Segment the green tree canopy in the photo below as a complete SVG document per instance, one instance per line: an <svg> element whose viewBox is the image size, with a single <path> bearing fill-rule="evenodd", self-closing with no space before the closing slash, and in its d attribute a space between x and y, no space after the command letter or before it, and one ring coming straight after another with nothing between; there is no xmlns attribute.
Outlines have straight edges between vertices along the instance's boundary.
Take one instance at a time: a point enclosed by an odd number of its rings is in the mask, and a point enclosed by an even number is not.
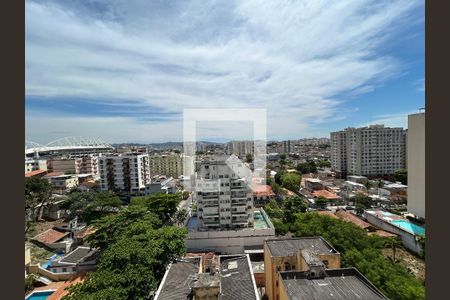
<svg viewBox="0 0 450 300"><path fill-rule="evenodd" d="M394 173L394 180L397 181L401 182L402 184L407 185L407 170L399 170Z"/></svg>
<svg viewBox="0 0 450 300"><path fill-rule="evenodd" d="M325 197L321 196L317 198L315 202L316 206L320 207L321 208L325 208L328 203L328 201Z"/></svg>
<svg viewBox="0 0 450 300"><path fill-rule="evenodd" d="M296 168L297 170L298 171L302 174L317 173L317 169L316 165L314 161L306 161L308 162L299 163Z"/></svg>
<svg viewBox="0 0 450 300"><path fill-rule="evenodd" d="M294 173L286 173L281 176L281 186L287 189L296 193L298 193L300 188L301 176L301 175Z"/></svg>
<svg viewBox="0 0 450 300"><path fill-rule="evenodd" d="M291 222L294 221L296 213L305 212L307 209L307 205L306 200L298 196L290 196L285 199L283 203L283 221L287 222Z"/></svg>
<svg viewBox="0 0 450 300"><path fill-rule="evenodd" d="M167 223L171 221L173 216L177 210L177 207L180 201L180 193L174 194L157 194L149 196L143 197L136 197L131 200L131 205L141 206L146 208L150 211L154 213L161 219L163 223Z"/></svg>
<svg viewBox="0 0 450 300"><path fill-rule="evenodd" d="M247 155L246 153L246 161L247 163L251 163L253 160L253 158L252 154L248 153Z"/></svg>
<svg viewBox="0 0 450 300"><path fill-rule="evenodd" d="M49 203L51 201L52 187L48 180L42 178L36 177L30 177L25 179L25 209L27 214L35 221L42 217L43 208L45 203ZM37 206L40 209L36 210Z"/></svg>

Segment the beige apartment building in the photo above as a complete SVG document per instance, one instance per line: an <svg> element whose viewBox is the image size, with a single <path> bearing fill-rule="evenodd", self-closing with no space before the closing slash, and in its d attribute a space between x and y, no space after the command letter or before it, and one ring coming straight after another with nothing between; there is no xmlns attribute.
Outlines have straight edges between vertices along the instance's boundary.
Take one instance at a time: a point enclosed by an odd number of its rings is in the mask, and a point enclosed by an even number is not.
<svg viewBox="0 0 450 300"><path fill-rule="evenodd" d="M69 158L55 158L50 161L50 167L53 172L57 172L77 174L91 174L94 176L99 176L98 160L98 156L83 156L85 157Z"/></svg>
<svg viewBox="0 0 450 300"><path fill-rule="evenodd" d="M171 155L153 155L149 156L150 169L152 174L165 175L171 177L177 178L183 174L183 159L181 155L177 154Z"/></svg>
<svg viewBox="0 0 450 300"><path fill-rule="evenodd" d="M285 271L308 271L312 274L321 272L324 269L337 269L341 267L341 256L328 242L321 237L305 237L301 238L266 240L264 243L264 262L265 284L266 294L269 300L280 300L279 279L279 273Z"/></svg>
<svg viewBox="0 0 450 300"><path fill-rule="evenodd" d="M406 131L402 128L396 128L384 127L384 125L371 125L371 126L359 128L348 128L342 131L334 132L330 133L331 139L331 159L332 169L338 177L344 177L348 175L357 175L370 177L392 175L398 170L406 168Z"/></svg>
<svg viewBox="0 0 450 300"><path fill-rule="evenodd" d="M408 116L408 142L407 147L408 165L407 163L408 185L407 191L408 197L407 204L408 212L412 213L418 217L425 218L425 113L416 113Z"/></svg>

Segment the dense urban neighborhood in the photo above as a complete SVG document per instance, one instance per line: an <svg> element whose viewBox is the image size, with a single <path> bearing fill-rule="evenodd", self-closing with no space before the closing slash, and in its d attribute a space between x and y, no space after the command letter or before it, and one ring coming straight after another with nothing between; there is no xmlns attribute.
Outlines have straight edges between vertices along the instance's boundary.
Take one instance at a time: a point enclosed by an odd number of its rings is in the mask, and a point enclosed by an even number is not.
<svg viewBox="0 0 450 300"><path fill-rule="evenodd" d="M233 141L226 143L197 142L195 156L188 157L183 153L183 143L159 144L109 145L99 140L79 137L66 138L44 145L28 142L25 149L25 287L26 299L40 296L52 299L324 299L325 295L336 294L338 299L425 299L425 278L424 149L424 112L409 115L408 130L378 125L332 132L329 137L267 142L266 169L256 169L253 141Z"/></svg>

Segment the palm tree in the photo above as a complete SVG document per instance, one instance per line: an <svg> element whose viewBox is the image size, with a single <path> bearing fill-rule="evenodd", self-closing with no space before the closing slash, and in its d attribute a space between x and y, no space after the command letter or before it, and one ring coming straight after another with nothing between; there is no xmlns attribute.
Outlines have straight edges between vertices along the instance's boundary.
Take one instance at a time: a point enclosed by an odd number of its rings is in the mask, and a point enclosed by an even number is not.
<svg viewBox="0 0 450 300"><path fill-rule="evenodd" d="M389 237L386 243L388 247L389 245L392 249L392 254L393 252L392 259L395 264L396 260L396 250L398 246L399 248L402 244L401 240L396 236L394 237Z"/></svg>

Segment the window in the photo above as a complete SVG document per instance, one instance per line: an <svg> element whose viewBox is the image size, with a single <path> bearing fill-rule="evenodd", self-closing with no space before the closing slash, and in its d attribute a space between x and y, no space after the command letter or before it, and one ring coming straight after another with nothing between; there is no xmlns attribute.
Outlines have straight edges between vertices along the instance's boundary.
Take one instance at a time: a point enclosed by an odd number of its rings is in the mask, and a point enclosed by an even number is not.
<svg viewBox="0 0 450 300"><path fill-rule="evenodd" d="M67 268L62 268L62 272L67 272Z"/></svg>

